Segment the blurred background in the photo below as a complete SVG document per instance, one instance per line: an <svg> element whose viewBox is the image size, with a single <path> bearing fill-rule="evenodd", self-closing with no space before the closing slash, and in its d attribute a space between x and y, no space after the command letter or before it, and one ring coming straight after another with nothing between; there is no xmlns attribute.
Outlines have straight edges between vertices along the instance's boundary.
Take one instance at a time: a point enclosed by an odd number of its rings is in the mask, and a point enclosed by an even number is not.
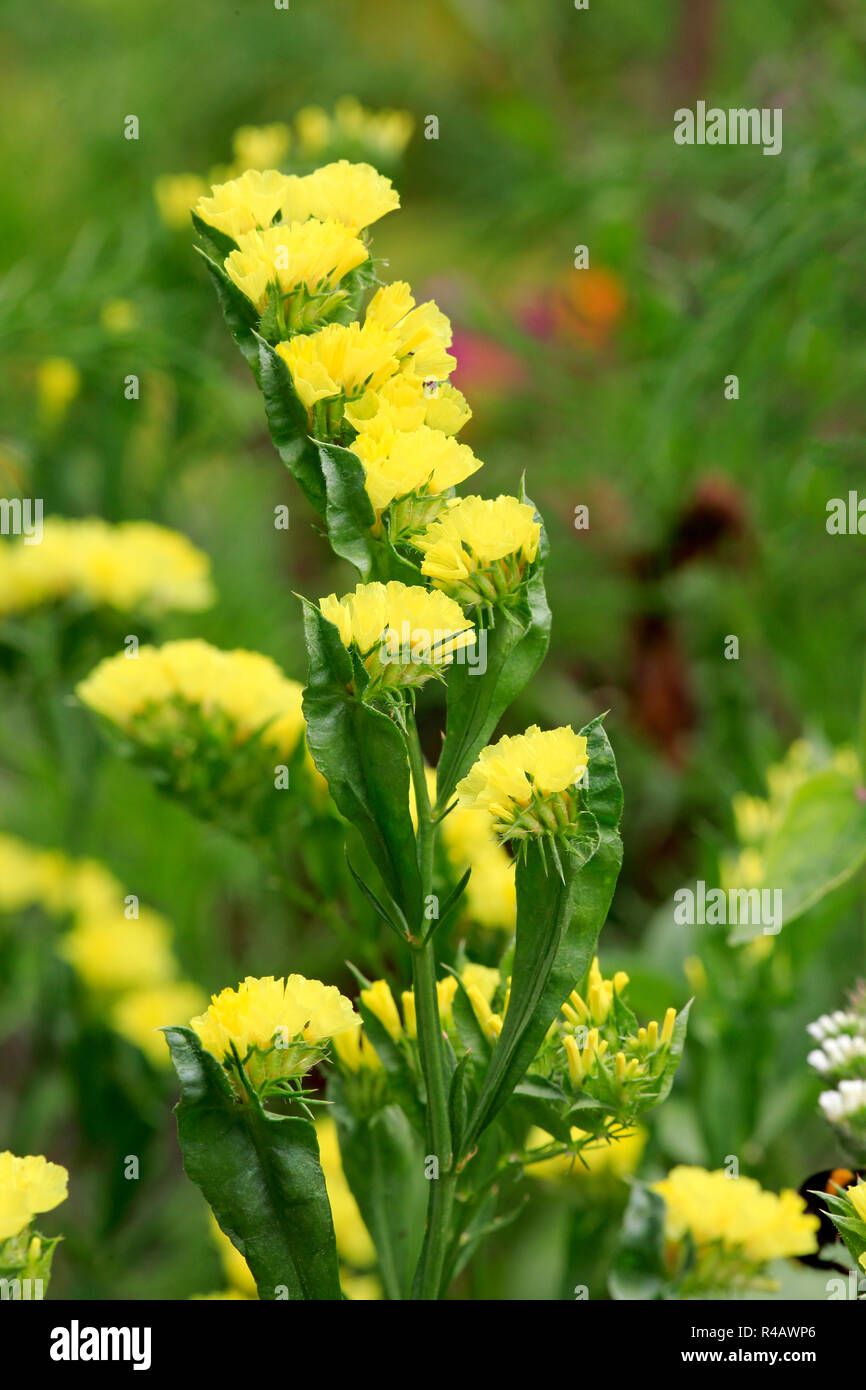
<svg viewBox="0 0 866 1390"><path fill-rule="evenodd" d="M0 628L0 831L29 845L101 861L122 885L170 921L184 974L209 994L245 974L298 970L350 987L345 959L372 964L345 900L319 913L314 892L287 906L253 849L166 800L134 767L106 751L71 688L130 631L162 640L185 635L266 652L295 680L305 676L296 590L315 598L355 582L333 556L269 440L260 397L225 328L203 266L194 254L179 174L210 183L244 155L241 127L290 126L287 169L342 156L368 159L394 178L404 207L375 229L374 249L420 298L434 296L454 322L458 384L475 411L462 437L485 462L484 493L516 490L521 473L550 530L551 652L502 730L584 721L605 708L626 794L624 871L600 949L604 973L628 969L636 1010L653 1017L697 994L685 1064L650 1133L641 1171L657 1175L677 1161L720 1167L729 1153L768 1186L794 1185L838 1157L814 1104L821 1083L806 1071L806 1022L839 1004L864 967L863 892L854 878L765 947L729 947L708 928L676 926L671 895L699 877L713 883L737 842L733 798L767 795L767 772L799 738L830 751L856 742L866 618L861 540L826 534L826 502L859 486L865 430L866 13L854 0L633 0L576 11L569 0L432 0L420 5L206 0L119 7L104 0L47 0L38 7L3 5L0 244L0 494L43 497L47 515L154 521L182 532L210 557L217 600L206 612L167 614L150 630L122 618L56 639L56 616L41 612ZM176 1093L170 1074L83 1006L34 911L9 904L0 921L0 1147L53 1157L73 1173L51 1294L80 1298L190 1297L224 1285L203 1202L183 1176L168 1107ZM460 1284L461 1297L568 1298L589 1241L601 1264L626 1187L608 1174L600 1198L585 1177L540 1181L502 1251ZM784 108L784 148L675 146L673 110L707 104ZM807 1271L784 1274L791 1296L816 1296ZM345 97L368 110L408 113L384 132ZM426 703L425 741L434 757L440 709ZM288 534L272 524L277 505L290 506ZM127 1155L140 1156L140 1180L123 1177ZM139 377L139 399L125 399L127 375ZM578 245L589 247L589 268L574 269ZM123 138L128 116L138 117L139 139Z"/></svg>

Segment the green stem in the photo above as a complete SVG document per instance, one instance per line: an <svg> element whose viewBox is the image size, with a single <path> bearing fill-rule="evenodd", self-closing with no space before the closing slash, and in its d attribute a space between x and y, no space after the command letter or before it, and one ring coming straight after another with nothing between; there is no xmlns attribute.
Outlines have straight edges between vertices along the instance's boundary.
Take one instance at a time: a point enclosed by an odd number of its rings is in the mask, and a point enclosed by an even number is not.
<svg viewBox="0 0 866 1390"><path fill-rule="evenodd" d="M438 1160L438 1176L431 1178L425 1238L411 1296L416 1299L435 1300L439 1298L450 1235L456 1174L453 1170L449 1113L447 1068L438 1003L435 953L432 941L411 945L412 967L420 1063L425 1082L429 1155ZM414 716L409 714L406 723L406 741L416 800L418 857L422 883L422 896L425 901L432 892L434 837L434 825L426 782L424 762ZM428 924L422 921L417 927L419 936L425 936Z"/></svg>

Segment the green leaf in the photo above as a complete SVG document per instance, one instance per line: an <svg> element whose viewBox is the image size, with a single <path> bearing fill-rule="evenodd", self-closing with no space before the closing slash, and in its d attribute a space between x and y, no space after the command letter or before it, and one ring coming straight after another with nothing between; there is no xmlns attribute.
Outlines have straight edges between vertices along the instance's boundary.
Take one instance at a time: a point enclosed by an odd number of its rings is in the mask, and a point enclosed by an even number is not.
<svg viewBox="0 0 866 1390"><path fill-rule="evenodd" d="M578 731L587 739L588 774L586 779L585 796L587 808L601 824L615 829L620 823L623 807L623 791L619 779L615 757L603 725L605 715L601 715Z"/></svg>
<svg viewBox="0 0 866 1390"><path fill-rule="evenodd" d="M272 346L256 333L254 337L257 355L257 376L264 398L267 419L272 440L281 458L295 478L307 499L320 517L326 517L327 493L318 448L309 437L307 412L296 393L288 366Z"/></svg>
<svg viewBox="0 0 866 1390"><path fill-rule="evenodd" d="M765 850L764 886L769 891L780 890L784 925L788 925L836 888L851 878L866 863L866 806L859 800L854 782L840 772L827 770L814 775L798 789L789 802L780 823L770 837ZM737 925L729 936L732 943L745 941L764 933L761 921Z"/></svg>
<svg viewBox="0 0 866 1390"><path fill-rule="evenodd" d="M191 209L191 217L194 228L201 240L203 248L207 255L221 267L227 256L237 249L237 244L232 237L204 221L195 211Z"/></svg>
<svg viewBox="0 0 866 1390"><path fill-rule="evenodd" d="M422 887L417 858L415 836L409 810L409 766L405 745L396 724L383 713L357 699L348 688L353 672L351 657L341 641L336 627L325 619L318 608L304 600L304 623L309 662L309 679L302 698L309 745L315 764L326 778L332 796L343 816L357 827L389 893L401 909L411 929L417 930L422 921Z"/></svg>
<svg viewBox="0 0 866 1390"><path fill-rule="evenodd" d="M689 1000L685 1006L676 1016L672 1037L665 1059L665 1064L661 1075L659 1092L649 1108L657 1105L666 1099L670 1092L682 1055L686 1038L690 1009L693 1001Z"/></svg>
<svg viewBox="0 0 866 1390"><path fill-rule="evenodd" d="M314 1125L305 1118L272 1115L264 1111L255 1095L243 1103L235 1096L224 1070L190 1028L172 1027L164 1030L181 1086L181 1098L175 1109L185 1172L201 1188L221 1228L247 1261L262 1299L274 1300L283 1287L292 1300L339 1300L341 1296L334 1232Z"/></svg>
<svg viewBox="0 0 866 1390"><path fill-rule="evenodd" d="M469 1142L474 1140L505 1104L535 1058L551 1022L592 959L600 931L608 912L622 860L622 844L617 830L599 826L598 848L588 861L580 849L567 843L560 852L565 880L547 870L538 842L530 842L525 857L516 865L517 925L511 992L503 1029L496 1044L469 1127Z"/></svg>
<svg viewBox="0 0 866 1390"><path fill-rule="evenodd" d="M479 629L478 641L487 640L486 671L465 664L454 664L448 672L446 734L437 769L437 794L441 806L449 799L458 781L467 773L481 751L489 742L504 712L525 687L540 666L549 642L551 617L543 581L543 567L537 563L518 605L510 609L496 609L492 628Z"/></svg>
<svg viewBox="0 0 866 1390"><path fill-rule="evenodd" d="M294 475L311 505L325 521L331 546L336 553L356 566L364 581L377 576L383 565L384 543L372 537L375 515L365 487L365 472L360 460L353 452L337 445L315 441L309 437L307 411L297 395L288 366L275 349L260 336L256 335L259 358L258 370L271 437L283 461ZM393 551L395 564L407 567Z"/></svg>
<svg viewBox="0 0 866 1390"><path fill-rule="evenodd" d="M633 1181L629 1202L625 1212L617 1250L609 1277L609 1289L614 1300L651 1300L660 1298L668 1281L664 1261L664 1241L665 1207L663 1198L644 1184Z"/></svg>
<svg viewBox="0 0 866 1390"><path fill-rule="evenodd" d="M561 1143L569 1143L572 1122L568 1114L568 1099L562 1089L551 1080L538 1076L527 1075L514 1089L514 1101L518 1102L530 1123L539 1127Z"/></svg>
<svg viewBox="0 0 866 1390"><path fill-rule="evenodd" d="M375 1246L383 1285L389 1300L402 1300L408 1296L423 1240L428 1187L424 1174L423 1146L400 1107L391 1104L364 1119L355 1115L344 1102L338 1082L334 1078L329 1086L329 1096L333 1098L343 1168L348 1183Z"/></svg>
<svg viewBox="0 0 866 1390"><path fill-rule="evenodd" d="M376 520L365 486L365 472L359 458L349 450L335 445L317 444L317 448L325 491L325 517L330 543L335 553L348 560L357 567L364 582L373 576L377 547L370 532Z"/></svg>
<svg viewBox="0 0 866 1390"><path fill-rule="evenodd" d="M472 1061L472 1055L468 1052L460 1059L451 1076L448 1105L451 1138L454 1151L459 1152L468 1116Z"/></svg>
<svg viewBox="0 0 866 1390"><path fill-rule="evenodd" d="M201 247L195 247L197 252L205 262L215 286L219 302L228 327L234 340L258 379L259 359L257 332L258 316L255 306L227 275L221 263L214 259Z"/></svg>

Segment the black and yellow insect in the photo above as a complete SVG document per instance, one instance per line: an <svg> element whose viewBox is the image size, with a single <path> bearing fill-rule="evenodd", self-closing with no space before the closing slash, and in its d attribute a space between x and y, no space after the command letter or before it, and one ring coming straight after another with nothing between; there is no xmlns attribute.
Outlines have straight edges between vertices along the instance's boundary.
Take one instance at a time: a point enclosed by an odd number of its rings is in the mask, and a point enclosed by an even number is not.
<svg viewBox="0 0 866 1390"><path fill-rule="evenodd" d="M819 1218L820 1226L817 1234L818 1248L814 1254L798 1256L800 1262L814 1268L835 1270L844 1274L848 1272L848 1267L831 1260L822 1257L821 1251L837 1242L841 1242L841 1238L822 1202L822 1195L839 1195L839 1191L855 1184L858 1178L866 1179L866 1170L849 1168L841 1166L815 1173L805 1180L799 1189L799 1194L805 1201L808 1211Z"/></svg>

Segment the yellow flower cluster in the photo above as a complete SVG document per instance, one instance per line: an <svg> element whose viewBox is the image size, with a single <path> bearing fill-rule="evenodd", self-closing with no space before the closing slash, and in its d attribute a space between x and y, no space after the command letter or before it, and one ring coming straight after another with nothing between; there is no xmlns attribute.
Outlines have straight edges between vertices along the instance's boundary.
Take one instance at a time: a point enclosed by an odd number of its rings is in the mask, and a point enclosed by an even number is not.
<svg viewBox="0 0 866 1390"><path fill-rule="evenodd" d="M364 107L355 97L346 95L337 101L332 115L319 106L308 106L298 112L295 119L296 136L302 152L309 157L318 157L329 148L352 144L367 149L371 154L393 160L401 154L410 139L414 124L412 114L403 110L382 109L374 111Z"/></svg>
<svg viewBox="0 0 866 1390"><path fill-rule="evenodd" d="M458 806L445 817L441 824L442 841L449 861L455 873L460 876L470 867L472 871L464 896L466 915L480 926L500 930L514 931L516 920L515 862L496 838L493 819L487 811L462 809Z"/></svg>
<svg viewBox="0 0 866 1390"><path fill-rule="evenodd" d="M573 1152L556 1153L527 1163L524 1169L526 1175L537 1179L558 1180L565 1178L588 1179L622 1179L635 1172L640 1162L647 1138L647 1131L639 1126L610 1139L596 1140L589 1134L577 1127L572 1127L570 1131ZM534 1126L530 1131L525 1146L528 1152L546 1149L555 1142L547 1132Z"/></svg>
<svg viewBox="0 0 866 1390"><path fill-rule="evenodd" d="M74 521L49 517L44 523L41 544L24 544L24 538L0 542L0 617L67 599L129 611L163 612L174 609L192 611L206 608L214 600L208 558L179 533L145 522L124 523L114 526L97 519Z"/></svg>
<svg viewBox="0 0 866 1390"><path fill-rule="evenodd" d="M235 131L232 138L232 149L236 165L241 168L263 170L281 166L291 147L292 135L289 126L283 122L275 122L261 126L244 125Z"/></svg>
<svg viewBox="0 0 866 1390"><path fill-rule="evenodd" d="M711 1172L698 1167L678 1166L652 1188L664 1198L666 1210L665 1229L668 1241L679 1243L688 1232L697 1248L698 1258L714 1246L752 1265L761 1265L773 1259L809 1254L815 1251L819 1219L808 1213L803 1198L790 1189L777 1194L764 1190L754 1179L729 1177L723 1169Z"/></svg>
<svg viewBox="0 0 866 1390"><path fill-rule="evenodd" d="M372 111L365 108L352 96L339 99L332 115L317 106L309 106L297 112L294 135L301 159L318 158L330 150L338 153L349 148L389 160L397 159L411 136L414 121L408 112L393 110ZM275 122L259 126L243 125L232 136L232 162L227 166L213 170L207 182L195 173L166 174L155 181L154 194L160 217L171 228L189 227L190 209L208 196L208 184L217 185L236 179L243 171L266 172L281 169L293 147L293 131L286 122Z"/></svg>
<svg viewBox="0 0 866 1390"><path fill-rule="evenodd" d="M331 398L359 396L384 384L397 369L391 336L378 324L367 322L346 325L330 324L315 333L299 336L277 345L276 351L287 363L299 397L310 412L319 401Z"/></svg>
<svg viewBox="0 0 866 1390"><path fill-rule="evenodd" d="M51 357L42 360L38 365L36 372L37 393L40 415L45 424L51 426L59 424L65 416L68 409L81 390L81 372L73 362L63 357Z"/></svg>
<svg viewBox="0 0 866 1390"><path fill-rule="evenodd" d="M19 1234L37 1214L52 1210L67 1198L68 1171L63 1167L48 1161L42 1156L17 1157L8 1151L0 1152L0 1240L6 1240Z"/></svg>
<svg viewBox="0 0 866 1390"><path fill-rule="evenodd" d="M503 601L517 592L538 552L540 528L532 507L514 497L466 498L443 515L457 487L482 466L471 449L454 438L472 414L463 396L447 382L457 363L449 350L453 336L450 321L432 300L417 304L408 284L401 280L381 287L371 296L362 320L333 322L350 293L343 281L367 259L367 246L357 235L400 202L390 183L370 166L340 160L302 177L253 168L215 188L196 205L197 217L238 242L224 263L228 275L263 315L261 329L285 363L315 439L349 445L361 463L374 516L372 531L379 538L386 530L391 544L416 546L423 554L423 573L466 606Z"/></svg>
<svg viewBox="0 0 866 1390"><path fill-rule="evenodd" d="M297 394L310 412L311 426L321 435L338 436L343 415L356 431L399 432L398 425L437 427L442 434L455 434L471 415L461 393L445 388L446 380L458 364L448 351L452 337L450 322L432 301L416 305L408 284L398 281L377 291L368 304L363 323L330 324L304 339L302 335L277 345L277 351L290 369ZM418 385L429 399L421 419Z"/></svg>
<svg viewBox="0 0 866 1390"><path fill-rule="evenodd" d="M169 923L145 906L137 907L138 917L127 917L127 905L121 885L102 865L89 859L73 860L59 852L36 849L12 837L0 836L0 911L13 912L37 905L52 917L71 920L71 927L58 939L57 954L72 966L113 1029L142 1050L155 1065L168 1066L169 1054L159 1028L202 1007L205 998L197 986L179 978Z"/></svg>
<svg viewBox="0 0 866 1390"><path fill-rule="evenodd" d="M285 979L247 977L236 989L227 988L213 998L205 1013L190 1020L204 1047L229 1067L235 1050L253 1085L258 1089L267 1083L304 1075L322 1056L324 1045L332 1038L361 1025L350 1001L335 987L294 974Z"/></svg>
<svg viewBox="0 0 866 1390"><path fill-rule="evenodd" d="M251 168L238 177L213 187L211 195L200 199L195 208L198 218L237 241L247 231L268 229L277 219L277 226L314 219L318 222L336 222L352 233L357 233L399 206L399 198L388 179L367 164L353 164L342 160L323 166L307 176L285 175L274 169L261 171Z"/></svg>
<svg viewBox="0 0 866 1390"><path fill-rule="evenodd" d="M424 424L410 431L396 431L386 424L373 424L357 436L352 447L364 467L366 490L377 516L396 499L409 499L404 507L392 513L390 532L395 543L409 533L429 515L438 515L444 503L441 495L476 472L482 465L468 445L458 443L454 437ZM431 498L429 504L419 506L417 498Z"/></svg>
<svg viewBox="0 0 866 1390"><path fill-rule="evenodd" d="M472 496L455 501L421 534L412 538L412 544L423 554L422 573L432 578L436 586L450 593L466 607L483 603L496 603L515 591L522 582L527 567L537 556L541 526L532 507L514 497L501 495L495 500Z"/></svg>
<svg viewBox="0 0 866 1390"><path fill-rule="evenodd" d="M361 990L360 999L365 1008L376 1018L394 1042L418 1039L415 995L411 989L401 992L402 1017L388 982L380 978ZM466 962L459 975L480 1025L491 1039L497 1038L502 1026L502 1018L492 1012L491 1003L501 982L500 970L473 962ZM335 1041L335 1051L346 1069L354 1074L364 1071L379 1071L382 1065L373 1045L362 1030L357 1036L341 1038ZM452 1005L459 986L456 976L449 974L436 984L439 1015L443 1026L448 1032L454 1029Z"/></svg>
<svg viewBox="0 0 866 1390"><path fill-rule="evenodd" d="M388 378L378 390L370 390L345 405L345 419L360 434L368 430L379 431L386 428L396 433L408 433L424 425L448 435L456 435L471 417L472 413L462 393L448 382L425 384L416 376L401 374Z"/></svg>
<svg viewBox="0 0 866 1390"><path fill-rule="evenodd" d="M184 714L193 710L222 729L235 746L256 737L285 757L296 749L305 729L301 702L303 686L284 677L275 663L262 654L241 650L224 652L199 639L168 642L161 647L142 646L134 659L122 654L104 659L75 689L82 702L129 734L150 744L177 737L185 728Z"/></svg>
<svg viewBox="0 0 866 1390"><path fill-rule="evenodd" d="M207 192L207 182L195 173L164 174L156 179L153 191L160 218L166 226L176 230L188 228L190 221L190 211Z"/></svg>
<svg viewBox="0 0 866 1390"><path fill-rule="evenodd" d="M653 1094L659 1077L665 1069L677 1019L676 1009L668 1008L661 1026L656 1020L639 1027L633 1035L625 1036L624 1018L619 1017L615 1004L622 996L628 984L628 974L619 970L611 980L603 978L597 956L591 963L583 993L575 988L561 1007L561 1015L550 1031L550 1041L560 1041L564 1051L568 1077L574 1092L583 1091L618 1107L633 1110Z"/></svg>
<svg viewBox="0 0 866 1390"><path fill-rule="evenodd" d="M58 946L58 952L75 970L88 987L96 991L128 991L162 985L170 980L175 968L171 945L171 932L167 922L158 914L145 907L139 908L139 916L127 922L121 905L120 916L113 912L104 918L82 919L63 936Z"/></svg>
<svg viewBox="0 0 866 1390"><path fill-rule="evenodd" d="M365 693L369 699L387 688L420 684L453 661L457 653L475 642L474 626L455 602L442 593L429 591L419 586L408 586L399 581L384 583L359 584L352 593L340 599L334 594L320 600L320 609L324 617L336 626L344 646L357 651L370 677L370 682Z"/></svg>
<svg viewBox="0 0 866 1390"><path fill-rule="evenodd" d="M365 322L379 326L390 335L397 369L424 382L444 382L457 365L456 359L447 352L453 337L450 321L432 300L417 306L407 282L398 281L377 290L367 307Z"/></svg>
<svg viewBox="0 0 866 1390"><path fill-rule="evenodd" d="M498 832L503 838L522 837L532 834L561 833L573 823L577 809L575 791L585 774L588 762L586 737L577 734L568 726L545 732L533 724L524 734L504 737L484 749L470 772L457 784L458 804L466 810L486 810L493 818Z"/></svg>
<svg viewBox="0 0 866 1390"><path fill-rule="evenodd" d="M262 313L267 305L271 286L276 285L284 296L288 296L301 285L310 298L327 289L337 289L342 278L368 258L367 248L353 233L337 222L309 220L246 232L237 236L238 248L225 259L225 269L231 279ZM312 322L320 316L321 306L311 306ZM302 320L292 326L303 327Z"/></svg>
<svg viewBox="0 0 866 1390"><path fill-rule="evenodd" d="M449 864L458 880L468 868L472 871L462 900L464 917L482 927L513 932L516 920L515 862L496 838L494 823L488 812L481 810L465 810L455 805L438 825L442 843ZM437 778L433 769L425 766L425 776L430 804L435 805L437 797ZM410 814L417 831L417 810L415 802L414 786L410 784Z"/></svg>

